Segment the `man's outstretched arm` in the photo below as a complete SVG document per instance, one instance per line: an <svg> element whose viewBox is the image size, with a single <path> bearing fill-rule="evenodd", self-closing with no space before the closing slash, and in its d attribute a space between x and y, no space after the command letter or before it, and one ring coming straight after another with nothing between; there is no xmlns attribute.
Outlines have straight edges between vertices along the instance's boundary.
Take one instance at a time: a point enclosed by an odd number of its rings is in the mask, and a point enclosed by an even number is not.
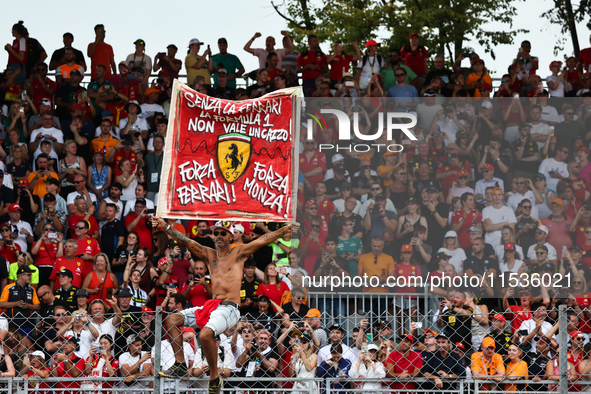
<svg viewBox="0 0 591 394"><path fill-rule="evenodd" d="M168 234L174 239L180 243L184 245L195 255L200 259L207 263L209 262L209 258L207 248L201 245L195 241L189 238L184 234L173 228L161 218L154 216L150 217L153 228L160 228Z"/></svg>
<svg viewBox="0 0 591 394"><path fill-rule="evenodd" d="M296 232L299 230L300 224L296 222L295 223L287 225L273 232L262 235L261 237L247 244L242 245L240 248L239 253L241 257L248 257L262 247L270 244L274 242L288 232L292 231Z"/></svg>

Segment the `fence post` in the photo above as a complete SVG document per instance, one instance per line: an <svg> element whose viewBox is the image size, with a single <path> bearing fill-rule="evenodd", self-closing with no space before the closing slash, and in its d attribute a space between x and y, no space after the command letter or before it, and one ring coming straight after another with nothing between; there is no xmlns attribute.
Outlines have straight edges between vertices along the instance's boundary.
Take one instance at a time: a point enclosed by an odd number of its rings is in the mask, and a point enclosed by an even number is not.
<svg viewBox="0 0 591 394"><path fill-rule="evenodd" d="M566 306L567 305L560 305L558 313L559 313L559 337L560 341L559 352L559 371L560 375L559 386L559 392L562 394L568 394L568 378L567 355L568 349L567 347L568 341Z"/></svg>
<svg viewBox="0 0 591 394"><path fill-rule="evenodd" d="M155 339L154 350L155 354L154 359L154 394L162 394L162 379L155 377L158 377L160 371L161 361L161 350L162 328L162 307L158 306L155 311L156 315L155 332Z"/></svg>

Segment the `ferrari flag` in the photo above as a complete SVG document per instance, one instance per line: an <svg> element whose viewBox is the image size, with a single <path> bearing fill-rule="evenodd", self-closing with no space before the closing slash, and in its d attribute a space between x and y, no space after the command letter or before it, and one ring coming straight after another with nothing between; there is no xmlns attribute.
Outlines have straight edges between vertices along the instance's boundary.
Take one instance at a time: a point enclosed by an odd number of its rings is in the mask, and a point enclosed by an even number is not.
<svg viewBox="0 0 591 394"><path fill-rule="evenodd" d="M294 132L296 108L300 88L277 91L257 99L237 102L215 98L201 94L176 80L174 81L157 208L157 216L180 219L271 221L292 221L292 205L295 175L292 160L294 148L298 142Z"/></svg>

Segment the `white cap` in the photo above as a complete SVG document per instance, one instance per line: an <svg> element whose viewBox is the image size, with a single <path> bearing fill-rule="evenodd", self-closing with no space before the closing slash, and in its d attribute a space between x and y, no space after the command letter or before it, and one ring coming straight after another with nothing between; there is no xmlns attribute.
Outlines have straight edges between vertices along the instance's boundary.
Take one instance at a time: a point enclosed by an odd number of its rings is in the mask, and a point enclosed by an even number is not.
<svg viewBox="0 0 591 394"><path fill-rule="evenodd" d="M444 237L444 238L453 237L457 237L457 233L454 231L451 230L447 232L446 233Z"/></svg>
<svg viewBox="0 0 591 394"><path fill-rule="evenodd" d="M232 234L234 234L234 229L233 222L224 220L225 221L220 221L216 222L213 226L210 226L210 229L213 231L218 228L224 230L228 231Z"/></svg>
<svg viewBox="0 0 591 394"><path fill-rule="evenodd" d="M188 45L189 47L194 44L198 44L200 45L205 44L199 40L200 39L194 38L192 39L191 39Z"/></svg>
<svg viewBox="0 0 591 394"><path fill-rule="evenodd" d="M372 343L367 346L368 351L370 350L374 350L378 351L379 350L378 346Z"/></svg>
<svg viewBox="0 0 591 394"><path fill-rule="evenodd" d="M239 231L244 234L245 230L244 232L244 227L240 224L236 224L232 227L234 227L234 231Z"/></svg>
<svg viewBox="0 0 591 394"><path fill-rule="evenodd" d="M538 229L546 233L547 234L549 234L549 232L548 228L544 225L540 225L539 224Z"/></svg>
<svg viewBox="0 0 591 394"><path fill-rule="evenodd" d="M481 107L483 107L489 109L493 108L493 106L491 102L489 101L483 101L481 105Z"/></svg>
<svg viewBox="0 0 591 394"><path fill-rule="evenodd" d="M37 357L37 356L43 358L41 359L45 360L45 354L42 352L38 350L33 352L32 351L31 355Z"/></svg>
<svg viewBox="0 0 591 394"><path fill-rule="evenodd" d="M338 161L344 160L344 156L338 153L334 155L333 154L331 161L332 159L332 163L334 163Z"/></svg>

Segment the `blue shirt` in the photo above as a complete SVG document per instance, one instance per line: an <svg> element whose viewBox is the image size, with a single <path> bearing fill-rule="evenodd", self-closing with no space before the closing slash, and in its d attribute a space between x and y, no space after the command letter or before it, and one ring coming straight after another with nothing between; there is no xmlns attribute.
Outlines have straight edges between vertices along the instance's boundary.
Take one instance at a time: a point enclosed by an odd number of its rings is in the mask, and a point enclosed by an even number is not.
<svg viewBox="0 0 591 394"><path fill-rule="evenodd" d="M350 369L352 364L349 360L342 356L338 364L337 368L331 366L325 361L321 363L317 370L317 377L322 378L336 379L338 376L344 380L338 382L332 381L330 386L332 394L336 388L336 390L343 389L350 389L350 383L343 379L348 379ZM339 394L346 394L346 392L344 391L339 392ZM322 394L326 392L323 386Z"/></svg>
<svg viewBox="0 0 591 394"><path fill-rule="evenodd" d="M396 98L396 102L401 102L410 103L415 101L419 101L418 97L418 93L415 87L411 85L402 86L396 85L392 87L387 91L387 97L392 97ZM407 108L403 107L397 107L397 111L405 112Z"/></svg>

